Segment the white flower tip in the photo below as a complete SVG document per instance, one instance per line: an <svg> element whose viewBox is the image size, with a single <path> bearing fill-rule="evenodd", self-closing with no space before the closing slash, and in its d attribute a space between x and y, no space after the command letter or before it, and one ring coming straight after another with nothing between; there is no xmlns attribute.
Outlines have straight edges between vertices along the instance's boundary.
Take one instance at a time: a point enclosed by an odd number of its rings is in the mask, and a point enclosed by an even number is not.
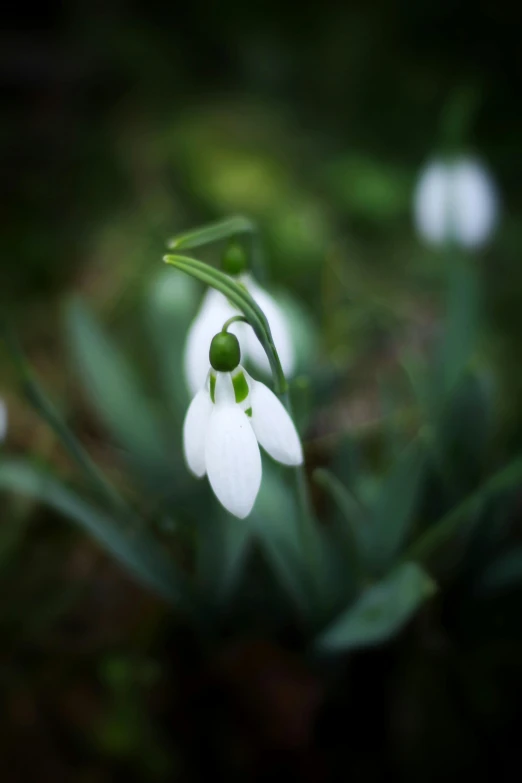
<svg viewBox="0 0 522 783"><path fill-rule="evenodd" d="M230 504L226 505L221 501L220 501L225 509L234 516L240 519L244 519L249 516L253 508L256 498L253 498L252 502L245 504Z"/></svg>
<svg viewBox="0 0 522 783"><path fill-rule="evenodd" d="M295 466L303 463L303 452L299 436L291 417L275 394L264 384L249 378L251 389L252 411L252 426L259 443L272 458L281 463L288 466Z"/></svg>
<svg viewBox="0 0 522 783"><path fill-rule="evenodd" d="M225 509L238 518L243 519L251 512L261 484L262 468L258 444L249 420L245 413L235 404L215 405L210 421L205 448L205 459L209 481L216 496Z"/></svg>
<svg viewBox="0 0 522 783"><path fill-rule="evenodd" d="M303 450L301 444L299 440L290 443L286 452L286 453L280 461L284 464L290 466L297 466L302 465L304 461Z"/></svg>

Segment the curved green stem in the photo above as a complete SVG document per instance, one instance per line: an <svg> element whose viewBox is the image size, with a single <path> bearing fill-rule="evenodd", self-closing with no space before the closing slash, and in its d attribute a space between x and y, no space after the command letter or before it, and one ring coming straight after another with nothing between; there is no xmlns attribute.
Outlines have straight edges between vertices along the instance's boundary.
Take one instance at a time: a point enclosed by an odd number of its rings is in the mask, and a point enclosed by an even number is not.
<svg viewBox="0 0 522 783"><path fill-rule="evenodd" d="M267 354L274 379L275 392L281 396L286 393L288 386L274 342L268 322L263 312L244 288L233 280L223 273L198 260L188 257L169 254L163 257L164 262L173 266L198 279L205 284L221 292L243 313L255 332Z"/></svg>
<svg viewBox="0 0 522 783"><path fill-rule="evenodd" d="M248 320L245 316L241 315L237 315L230 318L226 321L222 328L222 333L226 333L228 329L233 323L238 322L243 322L249 324Z"/></svg>

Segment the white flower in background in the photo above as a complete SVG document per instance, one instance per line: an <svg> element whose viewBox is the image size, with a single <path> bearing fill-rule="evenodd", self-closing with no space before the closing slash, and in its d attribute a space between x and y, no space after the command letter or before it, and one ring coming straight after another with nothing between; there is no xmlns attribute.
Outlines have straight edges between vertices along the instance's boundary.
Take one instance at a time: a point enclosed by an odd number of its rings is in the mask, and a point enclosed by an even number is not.
<svg viewBox="0 0 522 783"><path fill-rule="evenodd" d="M193 474L200 478L207 474L211 486L221 504L231 513L240 518L245 518L251 512L261 484L262 468L259 444L276 460L286 465L300 465L303 460L301 443L293 422L285 408L276 396L266 385L251 378L239 364L240 352L238 340L233 334L221 333L212 340L210 355L214 369L208 370L208 358L206 380L191 402L183 426L183 445L186 462Z"/></svg>
<svg viewBox="0 0 522 783"><path fill-rule="evenodd" d="M427 165L421 173L414 194L414 216L417 229L420 235L427 241L434 244L441 244L450 241L467 248L475 248L485 243L493 232L498 220L498 196L495 184L487 170L479 161L469 158L457 158L453 160L436 160Z"/></svg>
<svg viewBox="0 0 522 783"><path fill-rule="evenodd" d="M213 289L209 289L204 298L201 307L190 328L185 346L184 357L184 371L187 384L192 395L203 386L209 369L208 348L213 337L219 331L226 320L239 313L223 294ZM224 271L230 273L238 283L242 284L263 311L268 321L284 372L288 375L292 373L295 363L295 353L290 330L290 326L284 312L272 296L259 286L250 274L244 271L246 259L243 250L238 245L231 245L223 261ZM230 331L238 337L241 347L242 356L263 372L269 372L269 364L265 353L253 330L241 323L231 325Z"/></svg>
<svg viewBox="0 0 522 783"><path fill-rule="evenodd" d="M8 418L7 411L7 407L2 399L0 399L0 443L5 439L7 432Z"/></svg>

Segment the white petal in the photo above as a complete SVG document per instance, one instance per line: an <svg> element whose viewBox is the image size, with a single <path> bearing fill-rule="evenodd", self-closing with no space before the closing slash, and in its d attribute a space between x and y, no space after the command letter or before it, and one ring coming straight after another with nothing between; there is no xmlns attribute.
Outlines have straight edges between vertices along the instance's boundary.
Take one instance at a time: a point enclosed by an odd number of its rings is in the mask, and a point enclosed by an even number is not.
<svg viewBox="0 0 522 783"><path fill-rule="evenodd" d="M268 321L279 357L285 374L289 375L293 372L295 365L295 351L293 345L290 326L283 310L276 300L255 282L250 275L245 275L242 281L252 297L263 311ZM261 344L250 326L246 334L248 355L258 368L266 372L270 369L266 354Z"/></svg>
<svg viewBox="0 0 522 783"><path fill-rule="evenodd" d="M260 487L262 474L261 459L258 444L249 420L245 413L236 404L224 404L214 406L210 420L206 442L205 457L208 477L213 490L221 504L231 513L240 518L245 518L251 511Z"/></svg>
<svg viewBox="0 0 522 783"><path fill-rule="evenodd" d="M301 443L293 421L281 402L267 386L259 382L249 379L252 410L252 427L260 445L276 460L286 465L298 465L303 463L303 455Z"/></svg>
<svg viewBox="0 0 522 783"><path fill-rule="evenodd" d="M211 340L222 328L225 321L236 313L223 295L211 288L207 293L200 309L189 330L185 346L184 357L184 371L187 384L191 394L195 394L203 386L210 366L209 361L209 351Z"/></svg>
<svg viewBox="0 0 522 783"><path fill-rule="evenodd" d="M215 372L216 380L214 396L216 405L231 405L235 404L235 397L231 373L227 372Z"/></svg>
<svg viewBox="0 0 522 783"><path fill-rule="evenodd" d="M447 165L439 161L435 161L427 166L421 173L414 194L414 218L417 230L424 239L431 243L441 243L449 238L449 199L450 177Z"/></svg>
<svg viewBox="0 0 522 783"><path fill-rule="evenodd" d="M462 159L454 165L452 172L452 199L454 207L454 222L457 240L463 245L469 247L475 247L484 243L493 231L497 218L498 210L496 189L491 178L483 166L476 161L469 159Z"/></svg>
<svg viewBox="0 0 522 783"><path fill-rule="evenodd" d="M5 439L7 432L8 421L7 408L3 400L0 399L0 442Z"/></svg>
<svg viewBox="0 0 522 783"><path fill-rule="evenodd" d="M208 389L204 388L198 392L192 401L185 417L183 428L183 447L185 459L190 470L198 477L204 476L206 471L205 464L205 444L208 428L213 406Z"/></svg>

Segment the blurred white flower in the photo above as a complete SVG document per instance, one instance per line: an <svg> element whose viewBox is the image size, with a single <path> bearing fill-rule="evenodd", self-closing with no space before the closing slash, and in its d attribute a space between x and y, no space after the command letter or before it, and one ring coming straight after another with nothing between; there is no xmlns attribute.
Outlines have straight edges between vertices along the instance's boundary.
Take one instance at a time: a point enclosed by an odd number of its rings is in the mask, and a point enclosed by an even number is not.
<svg viewBox="0 0 522 783"><path fill-rule="evenodd" d="M261 484L262 468L259 445L276 460L286 465L302 464L303 456L300 439L290 416L275 394L265 385L252 379L240 365L232 372L208 371L204 387L197 392L188 409L183 426L183 443L185 459L190 470L199 478L206 474L216 497L229 512L240 518L245 518L251 512Z"/></svg>
<svg viewBox="0 0 522 783"><path fill-rule="evenodd" d="M185 346L184 357L184 371L187 384L192 395L203 386L209 369L208 347L214 335L219 331L226 320L240 312L229 303L224 295L213 289L209 289L204 298L199 311L190 327ZM238 278L233 278L243 285L263 311L269 323L276 348L285 374L291 375L295 364L295 352L291 337L290 327L284 312L272 296L256 283L251 274L243 274ZM263 348L252 329L247 324L235 323L228 330L238 337L243 357L250 360L261 371L269 372L269 363Z"/></svg>
<svg viewBox="0 0 522 783"><path fill-rule="evenodd" d="M8 420L7 407L4 401L0 398L0 443L5 439L7 432Z"/></svg>
<svg viewBox="0 0 522 783"><path fill-rule="evenodd" d="M434 160L422 170L415 189L414 198L414 218L418 233L429 243L442 244L448 241L452 241L466 248L475 248L485 243L493 232L498 220L498 196L495 184L487 170L479 161L469 158L458 158L452 161Z"/></svg>

